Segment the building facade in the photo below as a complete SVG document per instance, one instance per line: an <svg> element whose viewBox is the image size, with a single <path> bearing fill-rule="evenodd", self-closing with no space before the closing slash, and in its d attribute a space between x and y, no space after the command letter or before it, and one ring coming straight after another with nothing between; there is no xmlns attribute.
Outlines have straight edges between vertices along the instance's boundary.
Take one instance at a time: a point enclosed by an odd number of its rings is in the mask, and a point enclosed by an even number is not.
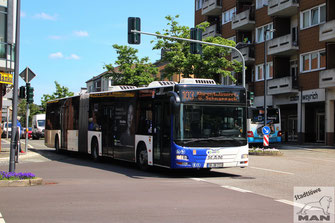
<svg viewBox="0 0 335 223"><path fill-rule="evenodd" d="M86 82L87 93L94 92L99 92L112 90L113 85L113 81L112 77L106 77L106 76L109 72L107 71L95 76L87 81Z"/></svg>
<svg viewBox="0 0 335 223"><path fill-rule="evenodd" d="M283 136L283 141L287 141L312 143L317 142L334 145L334 135L335 65L335 0L195 0L195 25L207 21L211 24L203 34L203 38L210 36L219 36L233 40L237 43L237 47L245 57L246 62L247 88L255 93L254 107L264 107L264 95L266 95L266 106L279 107L281 111L281 116ZM237 54L232 53L232 58L241 61ZM264 85L264 75L266 80Z"/></svg>
<svg viewBox="0 0 335 223"><path fill-rule="evenodd" d="M11 118L12 92L14 64L15 35L16 13L16 1L12 0L0 0L0 109L0 121L10 121ZM1 149L1 143L0 146Z"/></svg>

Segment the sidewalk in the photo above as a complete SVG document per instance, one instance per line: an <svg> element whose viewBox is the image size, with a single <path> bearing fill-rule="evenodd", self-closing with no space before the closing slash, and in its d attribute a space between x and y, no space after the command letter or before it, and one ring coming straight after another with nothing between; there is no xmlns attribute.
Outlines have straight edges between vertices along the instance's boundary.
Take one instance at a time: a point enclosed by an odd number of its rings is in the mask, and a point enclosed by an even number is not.
<svg viewBox="0 0 335 223"><path fill-rule="evenodd" d="M8 139L1 139L1 146L0 159L5 159L10 157L10 139L6 140ZM18 156L26 155L26 153L20 153L20 155ZM24 146L24 143L21 142L21 146Z"/></svg>
<svg viewBox="0 0 335 223"><path fill-rule="evenodd" d="M325 144L321 143L306 143L301 145L296 143L281 143L273 146L279 149L288 149L286 150L293 149L324 149L335 150L335 146L326 146ZM270 146L271 148L271 145Z"/></svg>

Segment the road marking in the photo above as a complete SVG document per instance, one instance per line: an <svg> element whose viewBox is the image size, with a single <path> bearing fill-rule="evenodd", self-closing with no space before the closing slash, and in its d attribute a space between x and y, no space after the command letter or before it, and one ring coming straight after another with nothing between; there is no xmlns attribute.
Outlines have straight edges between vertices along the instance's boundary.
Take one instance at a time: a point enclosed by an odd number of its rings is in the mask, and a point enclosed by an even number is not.
<svg viewBox="0 0 335 223"><path fill-rule="evenodd" d="M201 182L206 182L208 181L198 178L190 178L190 179Z"/></svg>
<svg viewBox="0 0 335 223"><path fill-rule="evenodd" d="M245 190L237 187L229 186L221 186L221 187L231 190L238 191L244 193L251 193L253 192L249 190Z"/></svg>
<svg viewBox="0 0 335 223"><path fill-rule="evenodd" d="M0 215L0 223L5 223L4 217L3 219L1 212Z"/></svg>
<svg viewBox="0 0 335 223"><path fill-rule="evenodd" d="M293 175L295 174L293 173L282 171L269 169L256 167L249 166L249 168L261 170L272 172L284 174Z"/></svg>
<svg viewBox="0 0 335 223"><path fill-rule="evenodd" d="M298 203L283 199L279 199L281 200L275 200L275 201L279 202L293 206L301 208L302 208L306 205Z"/></svg>

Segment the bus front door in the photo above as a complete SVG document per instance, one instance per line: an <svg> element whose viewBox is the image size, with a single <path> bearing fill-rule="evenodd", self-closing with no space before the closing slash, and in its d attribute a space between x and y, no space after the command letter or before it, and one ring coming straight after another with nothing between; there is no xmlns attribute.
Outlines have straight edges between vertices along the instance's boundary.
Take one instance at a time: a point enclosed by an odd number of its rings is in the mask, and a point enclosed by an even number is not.
<svg viewBox="0 0 335 223"><path fill-rule="evenodd" d="M170 166L171 143L170 142L171 138L170 134L171 130L170 120L171 120L170 116L170 112L169 103L167 102L162 102L158 103L155 103L154 106L154 138L153 147L154 145L153 152L154 164L157 164L165 166Z"/></svg>

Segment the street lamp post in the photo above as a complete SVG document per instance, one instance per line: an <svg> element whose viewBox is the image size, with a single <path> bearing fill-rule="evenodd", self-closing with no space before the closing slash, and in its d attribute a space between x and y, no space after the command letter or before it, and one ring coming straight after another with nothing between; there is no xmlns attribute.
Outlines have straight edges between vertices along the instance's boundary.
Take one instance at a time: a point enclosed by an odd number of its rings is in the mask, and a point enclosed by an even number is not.
<svg viewBox="0 0 335 223"><path fill-rule="evenodd" d="M276 31L273 29L265 29L264 32L264 126L268 125L267 124L267 102L266 98L267 94L267 39L266 37L268 32L270 33Z"/></svg>

